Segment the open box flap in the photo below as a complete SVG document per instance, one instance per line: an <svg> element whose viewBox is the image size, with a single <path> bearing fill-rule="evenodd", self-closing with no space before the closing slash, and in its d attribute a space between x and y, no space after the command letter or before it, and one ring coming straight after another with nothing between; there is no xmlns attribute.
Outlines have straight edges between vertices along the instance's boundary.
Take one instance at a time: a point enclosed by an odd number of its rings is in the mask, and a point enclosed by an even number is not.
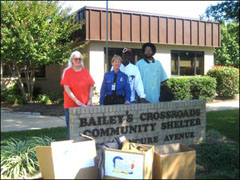
<svg viewBox="0 0 240 180"><path fill-rule="evenodd" d="M42 171L42 176L47 179L54 179L55 177L54 171L54 167L52 157L52 150L50 146L36 146L36 153L40 168L41 173Z"/></svg>

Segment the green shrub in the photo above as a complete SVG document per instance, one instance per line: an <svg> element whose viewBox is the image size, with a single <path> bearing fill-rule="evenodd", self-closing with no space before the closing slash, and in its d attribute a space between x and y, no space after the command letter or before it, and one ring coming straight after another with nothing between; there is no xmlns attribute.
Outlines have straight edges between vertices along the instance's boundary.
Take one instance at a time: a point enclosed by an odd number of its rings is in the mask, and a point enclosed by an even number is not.
<svg viewBox="0 0 240 180"><path fill-rule="evenodd" d="M190 85L190 92L192 96L192 99L203 100L211 101L215 97L216 91L216 80L213 78L206 76L195 76L193 77L189 77Z"/></svg>
<svg viewBox="0 0 240 180"><path fill-rule="evenodd" d="M173 77L175 78L170 78L167 82L169 88L170 88L174 95L174 100L190 100L192 97L190 93L190 84L189 80L183 77L175 77L177 78Z"/></svg>
<svg viewBox="0 0 240 180"><path fill-rule="evenodd" d="M37 160L35 148L37 145L42 146L48 146L53 141L51 138L44 136L46 137L32 137L31 139L27 140L22 140L11 138L7 141L3 143L1 143L1 178L5 177L10 178L18 179L20 178L24 178L28 175L32 175L39 171L39 167L38 160Z"/></svg>
<svg viewBox="0 0 240 180"><path fill-rule="evenodd" d="M64 98L63 97L59 97L56 102L58 104L63 104L64 102Z"/></svg>
<svg viewBox="0 0 240 180"><path fill-rule="evenodd" d="M62 104L64 100L63 99L63 93L62 93L50 92L52 93L48 93L48 96L52 102L59 104Z"/></svg>
<svg viewBox="0 0 240 180"><path fill-rule="evenodd" d="M8 104L24 104L23 98L20 96L12 94L10 94L5 97L5 102Z"/></svg>
<svg viewBox="0 0 240 180"><path fill-rule="evenodd" d="M209 129L206 133L206 137L208 138L221 139L225 140L226 138L226 136L223 136L220 132L213 129Z"/></svg>
<svg viewBox="0 0 240 180"><path fill-rule="evenodd" d="M64 100L63 99L63 93L59 94L61 93L51 92L47 94L38 94L38 96L34 97L33 96L33 100L41 103L48 104L50 103L63 104Z"/></svg>
<svg viewBox="0 0 240 180"><path fill-rule="evenodd" d="M48 95L46 94L39 94L36 99L37 101L44 104L48 104L52 102Z"/></svg>
<svg viewBox="0 0 240 180"><path fill-rule="evenodd" d="M15 98L12 96L14 96L18 95L17 88L18 88L16 82L14 85L5 89L2 89L1 92L1 101L3 102L7 102L5 101L11 102L13 103ZM11 97L8 97L9 96Z"/></svg>
<svg viewBox="0 0 240 180"><path fill-rule="evenodd" d="M197 164L204 166L204 168L210 172L219 171L234 171L239 170L239 147L236 145L228 143L214 142L216 143L202 143L198 145L195 148L197 153L197 159L196 157Z"/></svg>
<svg viewBox="0 0 240 180"><path fill-rule="evenodd" d="M23 98L15 93L13 87L9 87L11 88L1 90L1 100L2 102L6 102L8 104L24 104L24 102Z"/></svg>
<svg viewBox="0 0 240 180"><path fill-rule="evenodd" d="M14 85L8 88L4 89L1 90L1 100L2 102L6 102L8 104L24 104L24 101L21 95L20 89L19 88L17 84L18 83L14 83ZM29 93L26 93L26 97L30 96L29 95Z"/></svg>
<svg viewBox="0 0 240 180"><path fill-rule="evenodd" d="M233 67L219 66L214 66L213 68L209 70L207 74L208 76L216 78L217 84L216 91L219 97L233 97L234 95L239 93L239 71L238 69Z"/></svg>
<svg viewBox="0 0 240 180"><path fill-rule="evenodd" d="M216 80L213 78L206 76L184 76L182 77L173 77L169 79L167 83L169 88L170 88L174 95L174 100L189 100L194 99L201 100L205 100L209 101L213 99L215 95L216 91Z"/></svg>
<svg viewBox="0 0 240 180"><path fill-rule="evenodd" d="M33 93L33 97L37 97L40 93L41 95L41 87L34 86Z"/></svg>

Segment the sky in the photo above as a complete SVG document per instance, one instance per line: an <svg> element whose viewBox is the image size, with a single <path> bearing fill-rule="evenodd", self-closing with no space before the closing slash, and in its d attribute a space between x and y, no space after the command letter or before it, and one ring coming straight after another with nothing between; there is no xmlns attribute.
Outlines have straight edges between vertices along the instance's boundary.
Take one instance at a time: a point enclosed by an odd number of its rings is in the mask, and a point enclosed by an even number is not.
<svg viewBox="0 0 240 180"><path fill-rule="evenodd" d="M180 16L182 17L195 18L199 19L199 16L203 14L208 6L212 5L216 5L218 3L223 1L108 1L108 6L109 8L118 9L129 10L146 12L155 13L166 15ZM62 5L64 8L69 7L73 10L70 11L73 12L85 6L103 7L104 9L106 6L106 1L60 1Z"/></svg>

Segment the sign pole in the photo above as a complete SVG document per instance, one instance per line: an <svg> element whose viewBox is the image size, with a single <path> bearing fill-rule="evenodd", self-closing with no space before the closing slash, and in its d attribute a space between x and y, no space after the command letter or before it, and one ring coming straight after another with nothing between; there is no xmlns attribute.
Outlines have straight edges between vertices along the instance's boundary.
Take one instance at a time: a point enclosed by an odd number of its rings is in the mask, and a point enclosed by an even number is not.
<svg viewBox="0 0 240 180"><path fill-rule="evenodd" d="M106 0L106 67L105 71L108 72L108 63L109 65L108 58L108 0Z"/></svg>

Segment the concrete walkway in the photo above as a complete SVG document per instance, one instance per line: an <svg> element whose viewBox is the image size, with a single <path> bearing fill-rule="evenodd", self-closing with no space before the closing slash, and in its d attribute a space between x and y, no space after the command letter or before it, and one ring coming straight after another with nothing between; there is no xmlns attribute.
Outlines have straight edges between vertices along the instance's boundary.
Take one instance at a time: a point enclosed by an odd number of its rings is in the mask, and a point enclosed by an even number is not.
<svg viewBox="0 0 240 180"><path fill-rule="evenodd" d="M64 116L43 116L35 114L35 115L25 113L17 112L9 112L2 110L1 111L1 132L14 131L30 130L47 128L58 127L65 127L66 125ZM235 109L239 108L239 102L240 101L237 100L233 101L229 101L213 103L207 103L206 108L207 112L212 111L226 110L231 109Z"/></svg>
<svg viewBox="0 0 240 180"><path fill-rule="evenodd" d="M17 112L10 112L2 111L1 109L1 132L14 131L31 130L47 128L58 127L62 127L66 126L65 119L65 117L63 116L48 116L34 115L24 114Z"/></svg>
<svg viewBox="0 0 240 180"><path fill-rule="evenodd" d="M226 110L235 109L239 108L239 101L237 100L235 101L228 101L224 102L212 103L207 103L206 106L206 110L207 112L212 111L217 111Z"/></svg>

